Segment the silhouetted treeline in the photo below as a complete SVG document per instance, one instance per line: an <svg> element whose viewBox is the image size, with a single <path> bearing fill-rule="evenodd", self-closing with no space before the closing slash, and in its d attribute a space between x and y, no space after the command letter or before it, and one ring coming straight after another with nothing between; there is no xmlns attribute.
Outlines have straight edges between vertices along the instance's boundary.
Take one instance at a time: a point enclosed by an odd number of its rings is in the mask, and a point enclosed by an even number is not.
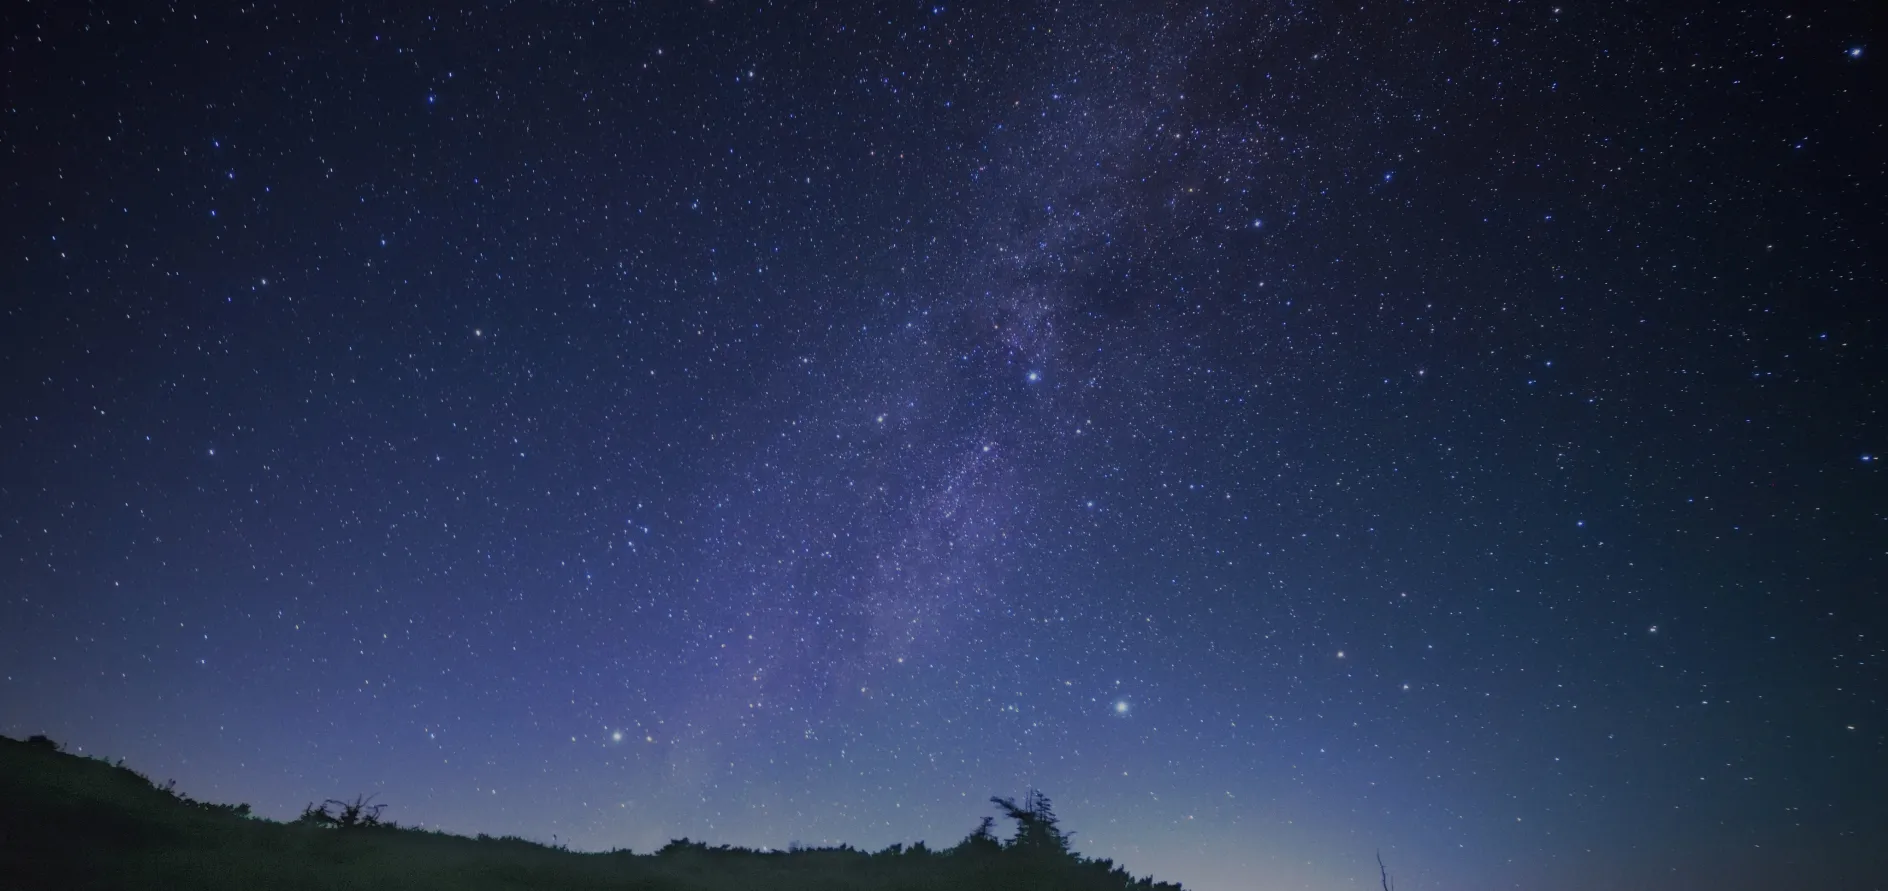
<svg viewBox="0 0 1888 891"><path fill-rule="evenodd" d="M133 888L252 889L637 889L641 891L719 891L723 889L924 889L928 891L1180 891L1179 885L1134 877L1109 861L1076 855L1046 796L1034 791L1022 800L992 798L1000 815L1015 824L1009 839L999 838L993 818L986 817L967 837L949 848L933 849L921 843L868 852L847 846L758 851L680 839L652 854L575 852L514 837L467 837L401 827L380 817L384 805L361 798L310 803L299 820L286 823L252 817L248 805L219 805L194 800L122 766L68 754L42 735L23 741L0 737L0 875L9 889Z"/></svg>

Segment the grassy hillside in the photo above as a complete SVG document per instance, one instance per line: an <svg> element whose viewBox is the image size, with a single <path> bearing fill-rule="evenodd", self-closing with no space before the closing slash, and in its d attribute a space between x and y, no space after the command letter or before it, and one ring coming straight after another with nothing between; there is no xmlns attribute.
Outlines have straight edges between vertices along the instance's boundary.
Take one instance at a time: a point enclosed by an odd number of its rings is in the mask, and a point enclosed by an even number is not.
<svg viewBox="0 0 1888 891"><path fill-rule="evenodd" d="M641 889L645 891L720 891L724 889L950 889L1106 891L1180 891L1179 885L1134 879L1108 861L1082 858L1071 853L1046 799L992 800L1018 827L1010 841L999 842L989 821L951 849L897 846L871 854L846 847L766 853L679 840L652 854L576 853L515 838L470 838L379 823L373 811L327 807L290 824L251 817L247 807L196 802L121 766L65 753L43 736L23 742L0 736L0 875L9 889L136 888L247 889Z"/></svg>

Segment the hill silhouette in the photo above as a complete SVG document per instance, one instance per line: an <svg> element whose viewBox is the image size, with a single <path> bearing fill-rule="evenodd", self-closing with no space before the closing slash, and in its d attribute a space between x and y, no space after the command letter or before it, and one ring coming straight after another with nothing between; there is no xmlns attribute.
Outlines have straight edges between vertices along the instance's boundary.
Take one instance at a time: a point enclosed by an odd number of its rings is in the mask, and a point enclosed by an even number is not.
<svg viewBox="0 0 1888 891"><path fill-rule="evenodd" d="M1181 891L1180 885L1133 877L1109 860L1084 858L1072 850L1046 796L1033 792L1022 801L993 797L992 804L1017 827L1011 839L1000 840L990 817L952 848L932 850L921 843L868 852L846 847L758 851L680 839L651 854L575 852L514 837L468 837L398 826L380 817L379 806L365 799L310 804L299 821L281 822L254 817L247 806L198 802L119 764L65 753L53 741L39 735L23 741L0 736L0 873L13 889L191 888L206 891L253 889L634 889L638 891L720 891L724 889L906 889L932 891Z"/></svg>

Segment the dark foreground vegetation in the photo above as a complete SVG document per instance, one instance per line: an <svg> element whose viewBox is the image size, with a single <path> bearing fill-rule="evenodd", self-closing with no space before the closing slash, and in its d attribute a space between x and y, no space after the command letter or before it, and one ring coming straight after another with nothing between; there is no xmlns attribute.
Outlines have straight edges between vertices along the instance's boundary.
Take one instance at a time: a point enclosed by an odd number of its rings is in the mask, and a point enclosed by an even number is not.
<svg viewBox="0 0 1888 891"><path fill-rule="evenodd" d="M998 839L991 817L954 847L933 850L921 844L869 853L844 846L767 853L678 839L653 854L573 852L517 838L466 837L396 826L371 802L360 799L311 804L299 821L284 823L253 817L246 806L198 802L120 765L65 753L44 736L21 741L0 737L0 887L26 889L190 888L205 891L224 889L640 889L646 891L699 891L781 889L979 889L983 891L1181 891L1178 885L1134 878L1110 862L1075 855L1045 796L991 800L1016 829L1010 839Z"/></svg>

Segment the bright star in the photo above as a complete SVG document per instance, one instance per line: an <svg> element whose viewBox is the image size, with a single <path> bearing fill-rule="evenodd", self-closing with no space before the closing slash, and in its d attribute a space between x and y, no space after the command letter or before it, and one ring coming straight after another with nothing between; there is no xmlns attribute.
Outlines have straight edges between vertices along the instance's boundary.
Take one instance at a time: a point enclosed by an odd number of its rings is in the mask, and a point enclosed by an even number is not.
<svg viewBox="0 0 1888 891"><path fill-rule="evenodd" d="M1127 701L1123 700L1119 700L1114 703L1113 708L1114 712L1118 715L1124 715L1128 713L1129 709L1129 705Z"/></svg>

